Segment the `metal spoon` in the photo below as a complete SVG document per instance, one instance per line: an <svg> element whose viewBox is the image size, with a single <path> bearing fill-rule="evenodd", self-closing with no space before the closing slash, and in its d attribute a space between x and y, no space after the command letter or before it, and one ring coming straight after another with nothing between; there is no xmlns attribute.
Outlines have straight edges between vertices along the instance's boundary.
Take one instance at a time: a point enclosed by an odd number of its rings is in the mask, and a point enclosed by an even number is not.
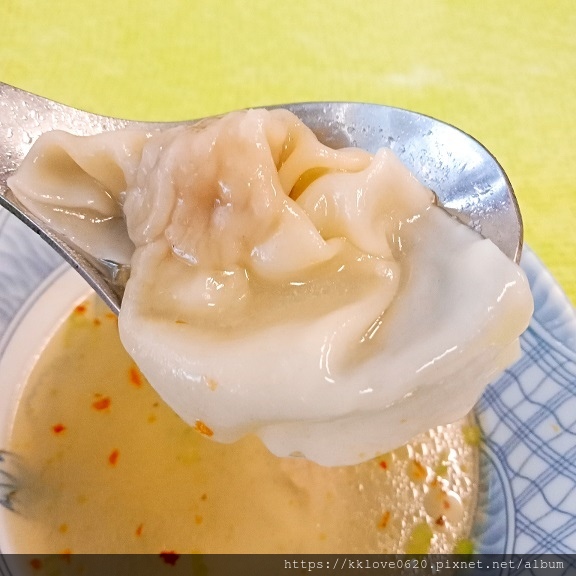
<svg viewBox="0 0 576 576"><path fill-rule="evenodd" d="M419 180L435 192L441 206L460 220L491 240L511 259L519 262L523 233L521 217L515 196L506 174L493 156L475 139L454 127L422 114L383 105L339 102L286 104L269 108L287 108L299 117L323 143L332 147L357 146L373 152L382 147L390 147ZM85 253L32 214L18 202L6 185L7 178L17 169L34 141L42 133L57 128L81 135L88 135L127 127L150 129L175 126L182 123L147 123L107 117L81 111L10 86L0 83L0 204L19 218L45 240L79 272L115 313L119 312L125 284L129 276L129 268L108 260L99 260Z"/></svg>

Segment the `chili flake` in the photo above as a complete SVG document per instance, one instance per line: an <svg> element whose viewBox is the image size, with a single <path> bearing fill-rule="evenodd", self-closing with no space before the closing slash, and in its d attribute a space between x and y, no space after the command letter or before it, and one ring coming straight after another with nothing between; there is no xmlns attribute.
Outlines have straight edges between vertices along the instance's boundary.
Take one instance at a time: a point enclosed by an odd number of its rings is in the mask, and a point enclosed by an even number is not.
<svg viewBox="0 0 576 576"><path fill-rule="evenodd" d="M55 434L59 434L63 433L66 429L66 427L62 424L60 423L53 425L52 429Z"/></svg>
<svg viewBox="0 0 576 576"><path fill-rule="evenodd" d="M140 524L136 529L135 533L137 537L142 535L143 528L143 524Z"/></svg>
<svg viewBox="0 0 576 576"><path fill-rule="evenodd" d="M419 462L415 460L411 460L409 464L408 474L410 479L415 482L422 482L426 479L428 471L424 465Z"/></svg>
<svg viewBox="0 0 576 576"><path fill-rule="evenodd" d="M109 463L114 467L117 463L119 456L119 450L115 449L110 453L110 454L108 458Z"/></svg>
<svg viewBox="0 0 576 576"><path fill-rule="evenodd" d="M393 460L393 456L389 453L387 453L380 456L376 459L379 467L383 469L384 470L388 470L392 468Z"/></svg>
<svg viewBox="0 0 576 576"><path fill-rule="evenodd" d="M136 387L140 388L142 384L142 380L141 375L138 369L134 366L132 366L129 371L129 379L130 383Z"/></svg>
<svg viewBox="0 0 576 576"><path fill-rule="evenodd" d="M387 526L389 522L391 515L390 511L386 511L382 516L378 524L378 528L381 529L385 529Z"/></svg>
<svg viewBox="0 0 576 576"><path fill-rule="evenodd" d="M98 397L100 395L96 395L98 398L97 400L93 401L92 406L95 410L100 411L105 410L109 408L111 403L111 399L108 397Z"/></svg>
<svg viewBox="0 0 576 576"><path fill-rule="evenodd" d="M81 315L85 314L86 310L87 312L87 306L84 304L83 304L76 306L76 308L74 309L74 313Z"/></svg>
<svg viewBox="0 0 576 576"><path fill-rule="evenodd" d="M164 560L164 562L170 565L175 565L180 556L179 554L178 554L174 551L164 551L160 553L160 557Z"/></svg>
<svg viewBox="0 0 576 576"><path fill-rule="evenodd" d="M195 427L196 430L202 434L209 437L213 436L214 433L212 429L207 426L204 422L200 420L196 420Z"/></svg>

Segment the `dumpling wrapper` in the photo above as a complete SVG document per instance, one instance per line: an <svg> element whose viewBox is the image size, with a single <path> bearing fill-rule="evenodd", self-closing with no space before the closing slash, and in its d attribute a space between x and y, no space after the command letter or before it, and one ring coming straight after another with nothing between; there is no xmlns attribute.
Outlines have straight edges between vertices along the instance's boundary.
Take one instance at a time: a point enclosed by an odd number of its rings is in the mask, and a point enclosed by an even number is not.
<svg viewBox="0 0 576 576"><path fill-rule="evenodd" d="M461 418L469 412L486 386L519 357L519 335L527 328L534 306L525 274L490 242L461 224L433 204L433 194L419 183L388 148L373 155L358 149L333 150L319 143L314 134L287 110L252 110L228 114L220 119L153 133L121 131L83 138L57 131L41 136L9 185L22 202L95 256L131 261L131 273L119 316L120 335L124 346L161 397L189 424L217 441L230 442L253 432L278 456L303 456L324 465L354 464L398 447L420 432Z"/></svg>

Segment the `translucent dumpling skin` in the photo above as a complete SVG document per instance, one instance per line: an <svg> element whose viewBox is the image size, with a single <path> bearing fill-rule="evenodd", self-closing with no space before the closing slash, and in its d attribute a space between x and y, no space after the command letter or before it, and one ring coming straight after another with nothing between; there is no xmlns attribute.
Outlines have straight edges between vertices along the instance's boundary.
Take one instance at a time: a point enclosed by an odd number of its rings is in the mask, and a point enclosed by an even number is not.
<svg viewBox="0 0 576 576"><path fill-rule="evenodd" d="M121 341L159 394L189 424L216 441L231 442L249 433L257 434L271 451L280 456L302 456L325 465L354 464L398 447L418 433L465 416L486 386L519 356L518 336L526 329L534 307L525 274L488 241L454 220L433 203L434 195L420 184L387 148L372 155L359 149L332 150L319 143L313 133L288 111L249 110L199 124L152 133L120 132L80 138L57 131L41 137L9 184L19 198L98 257L126 258L132 267L119 318Z"/></svg>

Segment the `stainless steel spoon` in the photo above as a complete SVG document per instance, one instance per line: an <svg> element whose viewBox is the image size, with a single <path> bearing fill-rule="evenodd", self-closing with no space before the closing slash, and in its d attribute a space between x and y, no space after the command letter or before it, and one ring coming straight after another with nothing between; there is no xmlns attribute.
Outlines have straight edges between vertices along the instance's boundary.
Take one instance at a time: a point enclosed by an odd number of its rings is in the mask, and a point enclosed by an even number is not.
<svg viewBox="0 0 576 576"><path fill-rule="evenodd" d="M340 102L320 102L288 104L269 108L288 108L315 132L320 141L332 147L357 146L373 152L382 147L390 147L420 181L435 192L440 205L460 220L491 240L510 258L518 263L521 253L523 233L521 216L513 190L504 171L490 152L472 137L450 125L418 113L382 105ZM53 247L80 273L115 313L119 312L125 284L129 276L129 268L108 260L99 260L82 251L32 214L18 202L7 186L6 180L19 166L34 141L42 133L57 128L81 135L88 135L127 127L154 129L174 126L182 123L147 123L107 117L81 111L13 87L0 82L0 204L19 218Z"/></svg>

